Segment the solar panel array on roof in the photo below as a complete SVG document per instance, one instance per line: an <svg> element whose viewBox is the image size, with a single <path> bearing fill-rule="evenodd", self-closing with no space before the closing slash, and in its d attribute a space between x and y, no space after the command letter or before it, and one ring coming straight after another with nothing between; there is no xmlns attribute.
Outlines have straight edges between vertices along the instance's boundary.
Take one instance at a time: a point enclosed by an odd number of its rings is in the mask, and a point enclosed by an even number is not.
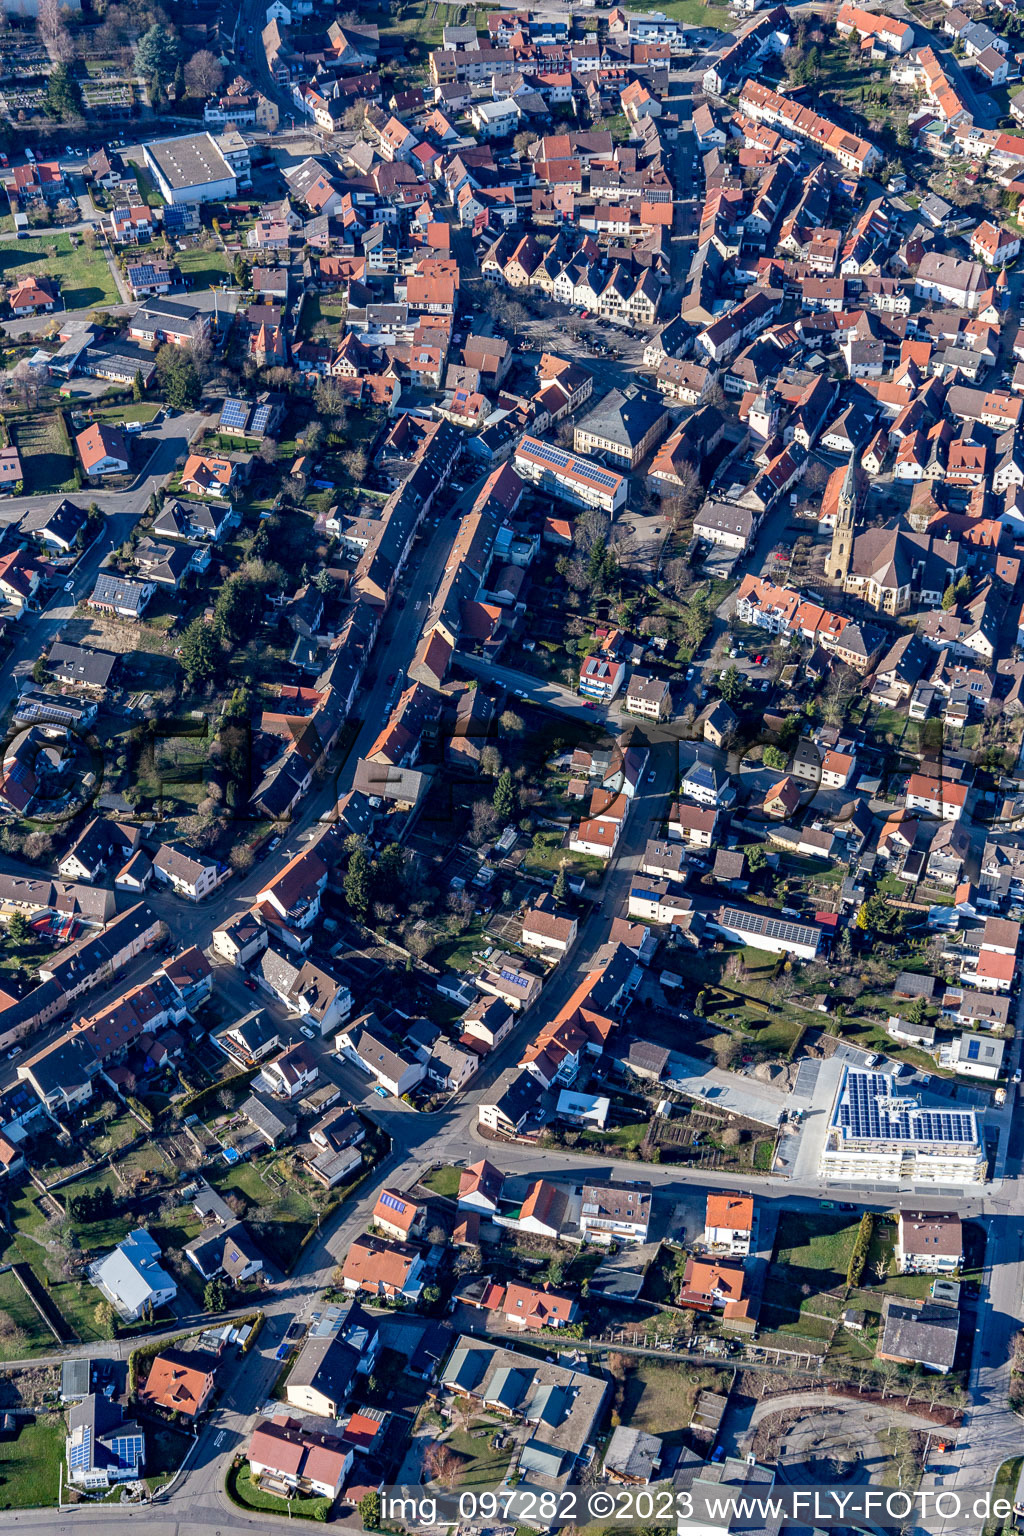
<svg viewBox="0 0 1024 1536"><path fill-rule="evenodd" d="M380 1198L380 1204L401 1214L405 1212L406 1208L406 1202L389 1192L384 1192Z"/></svg>
<svg viewBox="0 0 1024 1536"><path fill-rule="evenodd" d="M117 1460L119 1467L134 1468L140 1465L143 1457L143 1438L140 1434L114 1437L110 1443L110 1448Z"/></svg>
<svg viewBox="0 0 1024 1536"><path fill-rule="evenodd" d="M837 1116L838 1124L850 1139L892 1141L908 1143L939 1142L949 1144L978 1142L974 1113L942 1109L923 1109L915 1098L900 1099L890 1079L885 1074L848 1072Z"/></svg>
<svg viewBox="0 0 1024 1536"><path fill-rule="evenodd" d="M266 404L257 406L249 426L254 435L265 432L271 413L271 407Z"/></svg>
<svg viewBox="0 0 1024 1536"><path fill-rule="evenodd" d="M69 1467L71 1471L90 1468L92 1464L92 1432L88 1426L81 1426L78 1431L77 1444L73 1437L69 1458Z"/></svg>
<svg viewBox="0 0 1024 1536"><path fill-rule="evenodd" d="M813 942L816 931L813 927L794 923L760 914L749 913L738 909L724 908L722 916L722 925L789 942L804 943Z"/></svg>
<svg viewBox="0 0 1024 1536"><path fill-rule="evenodd" d="M528 978L517 972L505 969L500 972L501 978L516 986L523 988L527 987L528 983Z"/></svg>
<svg viewBox="0 0 1024 1536"><path fill-rule="evenodd" d="M614 489L621 481L621 476L601 470L587 462L553 445L531 438L523 446L533 457L551 465L555 468L575 472L608 489Z"/></svg>
<svg viewBox="0 0 1024 1536"><path fill-rule="evenodd" d="M249 412L249 404L242 400L227 398L223 406L219 425L226 427L234 427L244 431L248 420Z"/></svg>

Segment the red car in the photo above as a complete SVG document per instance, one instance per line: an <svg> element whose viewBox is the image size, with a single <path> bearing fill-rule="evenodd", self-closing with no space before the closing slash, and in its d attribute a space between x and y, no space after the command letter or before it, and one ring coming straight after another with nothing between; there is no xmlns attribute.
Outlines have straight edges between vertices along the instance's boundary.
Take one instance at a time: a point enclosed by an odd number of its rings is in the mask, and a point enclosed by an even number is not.
<svg viewBox="0 0 1024 1536"><path fill-rule="evenodd" d="M762 660L762 655L758 654L755 658L755 665L760 667Z"/></svg>
<svg viewBox="0 0 1024 1536"><path fill-rule="evenodd" d="M257 990L255 982L250 978L245 978L243 983L246 988L255 992Z"/></svg>

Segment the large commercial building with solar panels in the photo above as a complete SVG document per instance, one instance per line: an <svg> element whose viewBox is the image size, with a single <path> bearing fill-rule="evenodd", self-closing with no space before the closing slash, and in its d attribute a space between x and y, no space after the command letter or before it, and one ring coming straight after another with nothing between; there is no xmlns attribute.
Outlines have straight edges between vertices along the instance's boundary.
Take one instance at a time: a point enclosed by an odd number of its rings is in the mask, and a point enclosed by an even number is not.
<svg viewBox="0 0 1024 1536"><path fill-rule="evenodd" d="M907 1180L955 1185L984 1182L987 1161L974 1112L960 1108L925 1108L914 1094L901 1094L888 1074L843 1069L820 1161L822 1177L892 1183Z"/></svg>
<svg viewBox="0 0 1024 1536"><path fill-rule="evenodd" d="M515 452L514 466L518 474L549 491L553 496L577 506L596 506L612 516L626 502L627 482L623 475L606 469L594 462L527 434L521 440Z"/></svg>

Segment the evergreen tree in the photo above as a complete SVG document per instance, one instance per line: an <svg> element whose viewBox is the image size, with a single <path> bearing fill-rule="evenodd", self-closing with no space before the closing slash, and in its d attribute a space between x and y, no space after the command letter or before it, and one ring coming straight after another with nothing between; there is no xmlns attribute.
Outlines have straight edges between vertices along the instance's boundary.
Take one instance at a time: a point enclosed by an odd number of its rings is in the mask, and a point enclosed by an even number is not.
<svg viewBox="0 0 1024 1536"><path fill-rule="evenodd" d="M215 1277L206 1283L204 1291L204 1309L208 1312L220 1312L225 1310L227 1299L226 1289L223 1281L219 1277Z"/></svg>
<svg viewBox="0 0 1024 1536"><path fill-rule="evenodd" d="M59 63L51 72L43 102L44 110L48 115L61 121L82 115L83 106L80 86L71 73L67 63Z"/></svg>
<svg viewBox="0 0 1024 1536"><path fill-rule="evenodd" d="M743 689L743 682L739 672L735 665L731 665L722 676L719 681L719 691L722 698L731 705L739 698Z"/></svg>
<svg viewBox="0 0 1024 1536"><path fill-rule="evenodd" d="M18 945L23 944L30 936L31 931L25 915L19 911L14 911L7 924L7 935L11 943Z"/></svg>
<svg viewBox="0 0 1024 1536"><path fill-rule="evenodd" d="M515 804L515 792L511 772L507 768L502 770L496 782L493 798L493 806L496 813L502 821L506 821L512 814Z"/></svg>
<svg viewBox="0 0 1024 1536"><path fill-rule="evenodd" d="M194 409L199 403L202 392L201 380L195 363L185 349L167 344L160 348L156 358L156 369L158 378L169 405L176 409L187 410Z"/></svg>
<svg viewBox="0 0 1024 1536"><path fill-rule="evenodd" d="M559 865L552 891L553 898L557 903L562 903L566 900L568 888L567 861L563 860Z"/></svg>
<svg viewBox="0 0 1024 1536"><path fill-rule="evenodd" d="M217 660L217 651L213 629L201 617L197 617L187 626L181 642L180 659L187 681L192 688L215 675Z"/></svg>
<svg viewBox="0 0 1024 1536"><path fill-rule="evenodd" d="M372 873L369 859L363 849L355 849L351 855L344 879L343 888L347 904L359 921L364 922L369 909L372 891Z"/></svg>
<svg viewBox="0 0 1024 1536"><path fill-rule="evenodd" d="M144 389L141 371L137 370L134 377L132 388L132 396L134 403L142 402Z"/></svg>
<svg viewBox="0 0 1024 1536"><path fill-rule="evenodd" d="M177 38L169 28L156 23L140 38L135 51L134 66L137 75L160 84L174 78L180 54Z"/></svg>
<svg viewBox="0 0 1024 1536"><path fill-rule="evenodd" d="M174 76L173 87L175 102L180 103L183 99L186 92L185 77L183 65L179 59Z"/></svg>

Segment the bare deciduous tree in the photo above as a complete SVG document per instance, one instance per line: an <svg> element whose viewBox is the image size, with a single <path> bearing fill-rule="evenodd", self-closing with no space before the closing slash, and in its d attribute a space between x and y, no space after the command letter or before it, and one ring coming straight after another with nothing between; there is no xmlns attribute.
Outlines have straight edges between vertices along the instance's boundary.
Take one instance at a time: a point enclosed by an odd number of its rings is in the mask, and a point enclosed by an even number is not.
<svg viewBox="0 0 1024 1536"><path fill-rule="evenodd" d="M37 25L40 36L48 44L53 42L62 26L61 7L59 0L39 0L37 15Z"/></svg>
<svg viewBox="0 0 1024 1536"><path fill-rule="evenodd" d="M187 92L192 97L204 99L214 93L223 83L224 71L215 55L207 49L200 49L192 56L184 67L184 75Z"/></svg>

